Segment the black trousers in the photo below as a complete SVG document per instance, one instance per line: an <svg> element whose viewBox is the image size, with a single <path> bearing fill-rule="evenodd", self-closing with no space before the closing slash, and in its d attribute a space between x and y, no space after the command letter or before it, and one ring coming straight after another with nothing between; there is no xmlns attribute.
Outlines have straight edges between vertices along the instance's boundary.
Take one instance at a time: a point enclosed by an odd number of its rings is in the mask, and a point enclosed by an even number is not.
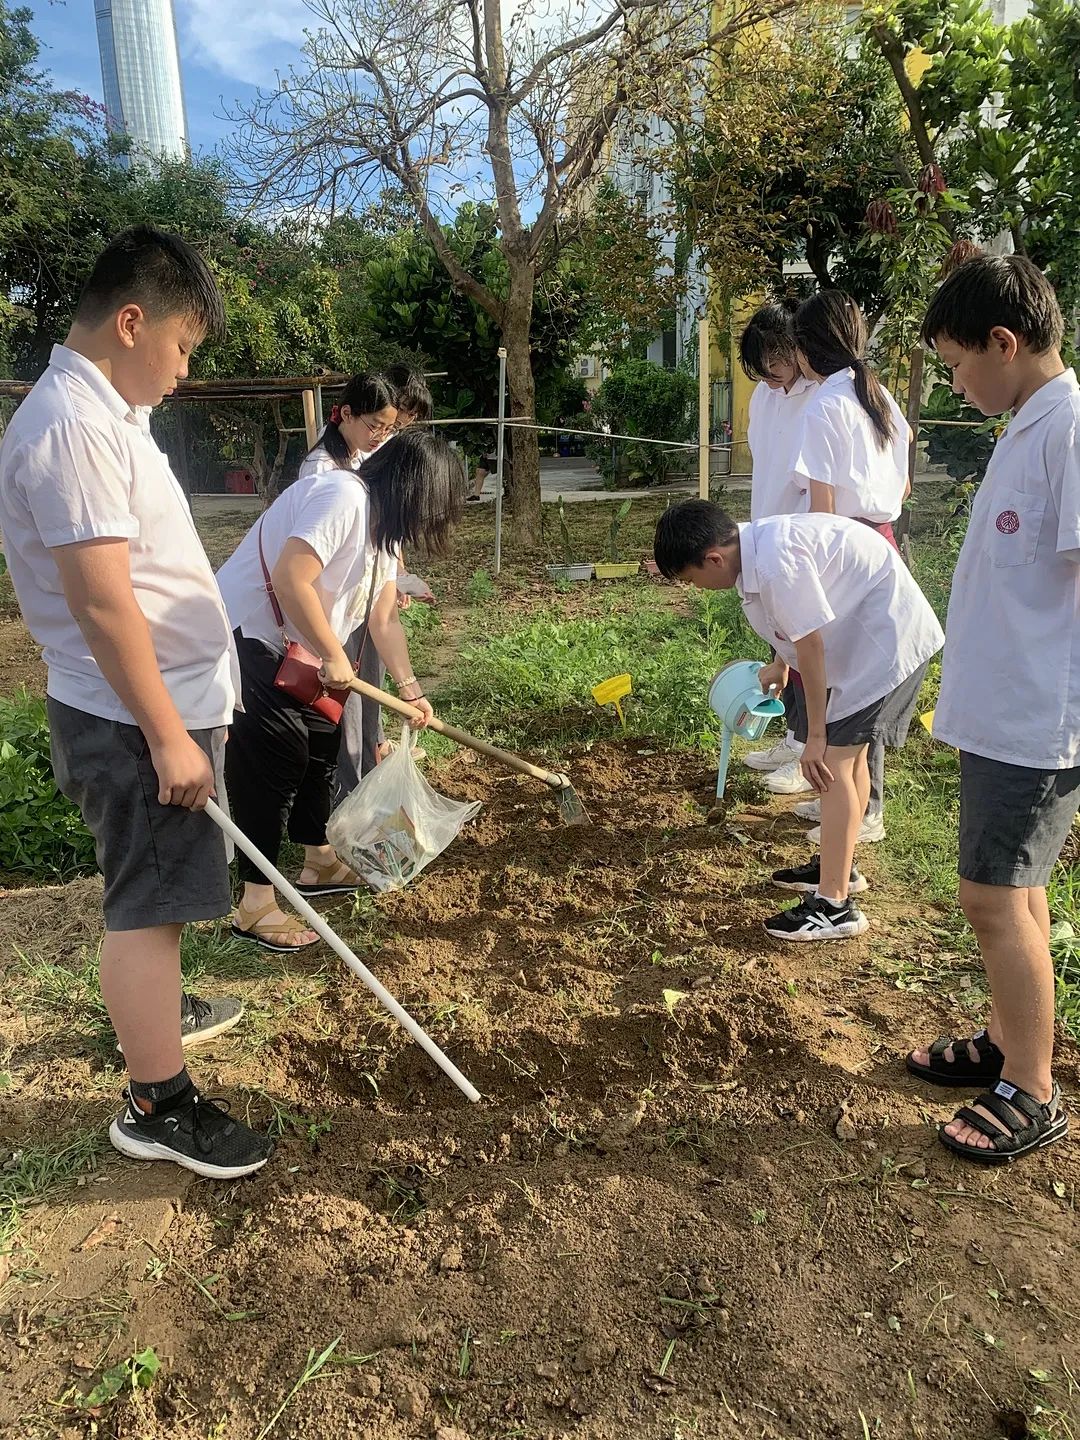
<svg viewBox="0 0 1080 1440"><path fill-rule="evenodd" d="M341 741L336 768L334 800L337 804L355 789L360 779L375 767L382 728L382 716L380 703L355 694L350 697L344 711L341 726ZM377 688L384 688L386 670L373 642L366 639L367 627L362 623L351 634L344 647L346 655L355 665L359 657L358 677Z"/></svg>
<svg viewBox="0 0 1080 1440"><path fill-rule="evenodd" d="M326 845L326 825L331 809L332 784L340 742L340 728L274 687L273 682L282 658L261 642L250 639L234 632L240 664L244 710L235 712L225 753L225 774L230 807L235 823L276 866L284 831L296 844ZM243 882L268 883L260 871L242 852L237 852L238 874Z"/></svg>

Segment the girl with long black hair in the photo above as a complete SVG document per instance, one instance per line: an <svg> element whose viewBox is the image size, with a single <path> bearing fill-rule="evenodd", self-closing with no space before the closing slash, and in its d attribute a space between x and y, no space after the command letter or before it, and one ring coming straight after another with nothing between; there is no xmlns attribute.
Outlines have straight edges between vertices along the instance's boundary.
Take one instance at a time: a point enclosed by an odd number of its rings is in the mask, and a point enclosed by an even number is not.
<svg viewBox="0 0 1080 1440"><path fill-rule="evenodd" d="M413 673L406 637L398 616L395 581L400 547L406 544L442 555L459 510L464 482L461 465L445 441L417 427L386 441L356 471L351 448L336 466L305 473L272 504L217 575L240 655L243 709L235 715L226 752L226 780L235 822L275 864L284 830L306 851L297 889L308 896L348 892L360 883L325 841L333 780L341 729L273 684L288 641L296 641L321 658L326 686L345 686L355 671L344 644L366 615L370 640L386 664L400 695L429 718L433 712ZM318 937L280 909L273 889L245 856L237 862L244 890L234 918L233 932L270 950L288 951L313 942ZM325 452L333 457L339 435L350 448L380 412L354 408L347 387L337 420L331 420ZM263 566L285 621L277 625Z"/></svg>

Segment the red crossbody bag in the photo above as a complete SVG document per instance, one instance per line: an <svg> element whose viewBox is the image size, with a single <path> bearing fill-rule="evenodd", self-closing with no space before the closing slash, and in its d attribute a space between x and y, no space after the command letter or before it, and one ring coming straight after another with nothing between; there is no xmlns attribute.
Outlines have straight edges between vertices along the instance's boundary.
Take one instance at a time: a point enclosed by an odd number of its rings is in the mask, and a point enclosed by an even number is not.
<svg viewBox="0 0 1080 1440"><path fill-rule="evenodd" d="M276 623L281 632L285 654L274 680L274 686L334 724L340 723L345 704L352 692L349 688L327 688L320 676L322 660L297 642L289 640L285 627L284 616L277 599L262 548L260 518L257 539L259 557L267 593ZM372 563L372 577L364 619L365 634L362 648L354 669L358 669L369 639L368 629L378 571L378 556L376 551Z"/></svg>

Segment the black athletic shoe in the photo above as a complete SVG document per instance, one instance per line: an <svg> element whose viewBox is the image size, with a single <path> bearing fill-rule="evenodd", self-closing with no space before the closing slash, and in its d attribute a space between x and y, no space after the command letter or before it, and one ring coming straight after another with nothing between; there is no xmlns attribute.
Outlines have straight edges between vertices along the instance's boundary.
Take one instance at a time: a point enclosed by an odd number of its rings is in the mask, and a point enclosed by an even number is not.
<svg viewBox="0 0 1080 1440"><path fill-rule="evenodd" d="M244 1012L243 1002L233 997L221 997L208 1000L183 992L181 998L181 1042L185 1049L208 1041L233 1028L240 1020Z"/></svg>
<svg viewBox="0 0 1080 1440"><path fill-rule="evenodd" d="M227 1102L202 1097L194 1088L189 1099L173 1109L149 1115L144 1114L128 1098L125 1110L113 1120L108 1134L112 1145L124 1155L134 1159L170 1161L207 1178L232 1179L248 1175L263 1167L273 1150L272 1142L229 1115Z"/></svg>
<svg viewBox="0 0 1080 1440"><path fill-rule="evenodd" d="M814 894L820 886L820 854L813 856L811 861L801 866L782 869L772 873L771 882L778 887L801 893ZM849 880L849 894L863 893L868 887L868 881L853 864Z"/></svg>
<svg viewBox="0 0 1080 1440"><path fill-rule="evenodd" d="M851 900L839 906L817 896L808 896L795 906L771 918L765 925L766 932L777 939L799 942L829 941L856 936L865 932L869 927L869 920Z"/></svg>
<svg viewBox="0 0 1080 1440"><path fill-rule="evenodd" d="M239 1021L244 1013L244 1006L240 1000L230 997L223 997L208 1001L182 991L181 1000L181 1043L183 1048L187 1049L208 1041L233 1028ZM118 1042L115 1049L122 1054L124 1049Z"/></svg>

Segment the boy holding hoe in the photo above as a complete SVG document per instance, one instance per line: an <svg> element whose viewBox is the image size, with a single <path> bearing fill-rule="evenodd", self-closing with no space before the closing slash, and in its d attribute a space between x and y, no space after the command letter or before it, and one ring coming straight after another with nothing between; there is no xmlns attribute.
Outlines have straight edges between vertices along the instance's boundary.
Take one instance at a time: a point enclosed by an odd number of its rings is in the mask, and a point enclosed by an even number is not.
<svg viewBox="0 0 1080 1440"><path fill-rule="evenodd" d="M209 1178L249 1175L267 1162L271 1144L199 1092L186 1071L183 1048L235 1025L243 1008L234 1000L207 1002L182 994L179 945L184 923L218 917L231 908L224 836L205 814L237 689L231 627L182 491L149 431L146 415L187 376L189 356L201 341L224 326L222 300L206 263L183 240L139 225L118 235L100 255L83 291L66 344L54 347L48 368L18 409L0 446L0 522L15 589L28 627L44 649L53 766L59 788L78 806L93 836L104 881L105 936L100 949L100 988L128 1068L127 1105L111 1124L110 1140L125 1156L171 1161Z"/></svg>
<svg viewBox="0 0 1080 1440"><path fill-rule="evenodd" d="M971 1038L941 1038L906 1057L909 1071L934 1084L959 1087L982 1084L986 1090L940 1130L942 1144L970 1161L986 1164L1006 1162L1048 1145L1066 1135L1069 1123L1052 1072L1055 991L1046 885L1080 806L1080 386L1060 357L1063 321L1052 287L1030 260L1014 256L970 259L942 284L929 307L921 335L952 373L953 390L986 415L1011 414L974 501L951 592L934 736L960 750L959 902L978 940L993 1000L987 1025Z"/></svg>

